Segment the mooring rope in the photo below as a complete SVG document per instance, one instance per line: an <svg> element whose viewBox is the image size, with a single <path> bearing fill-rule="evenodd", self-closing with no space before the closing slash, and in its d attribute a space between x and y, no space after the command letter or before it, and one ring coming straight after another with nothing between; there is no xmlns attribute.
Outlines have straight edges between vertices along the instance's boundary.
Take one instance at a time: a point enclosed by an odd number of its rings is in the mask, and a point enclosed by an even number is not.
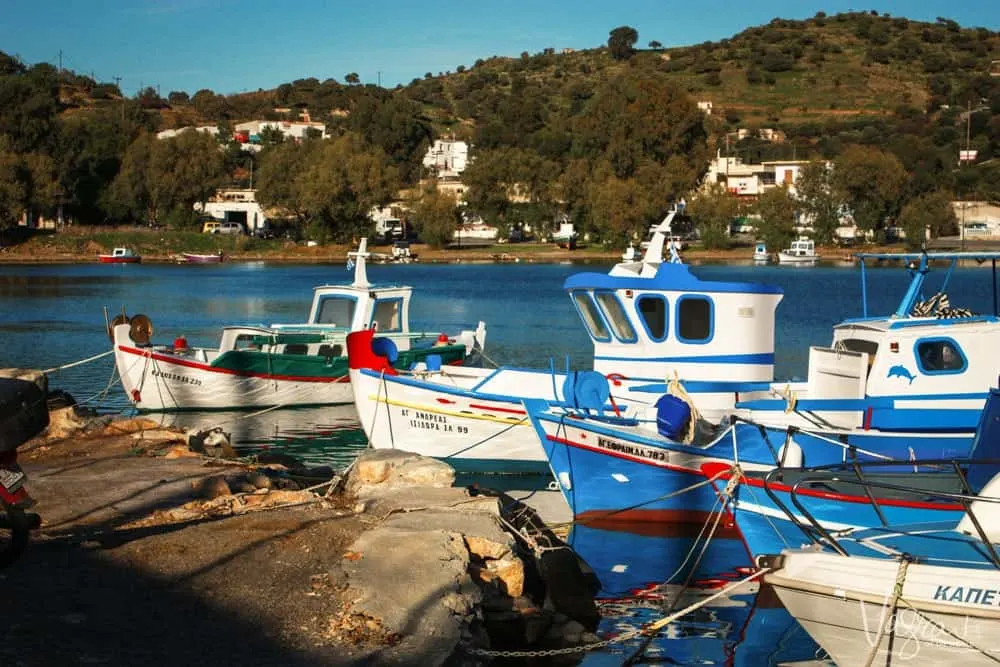
<svg viewBox="0 0 1000 667"><path fill-rule="evenodd" d="M47 369L40 372L47 374L56 372L70 368L88 363L112 354L115 350L109 350L99 354L77 361Z"/></svg>

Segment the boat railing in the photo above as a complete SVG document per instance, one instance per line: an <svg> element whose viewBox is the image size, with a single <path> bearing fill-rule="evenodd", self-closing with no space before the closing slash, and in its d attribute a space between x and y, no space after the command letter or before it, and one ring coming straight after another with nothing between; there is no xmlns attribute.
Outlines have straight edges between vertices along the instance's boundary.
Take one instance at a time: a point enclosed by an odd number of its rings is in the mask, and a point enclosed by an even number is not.
<svg viewBox="0 0 1000 667"><path fill-rule="evenodd" d="M880 461L897 465L901 464L900 460L876 452L857 447L849 442L847 433L842 433L836 439L821 432L809 430L793 425L787 425L782 428L784 435L784 442L777 448L771 440L771 432L777 429L752 419L733 414L728 417L731 424L743 423L755 427L759 432L773 459L773 463L780 469L785 469L786 458L795 434L808 435L812 440L822 442L839 449L843 452L844 462L856 459L859 454L868 457L873 461ZM734 461L739 464L740 458L736 438L736 432L733 428L733 434Z"/></svg>
<svg viewBox="0 0 1000 667"><path fill-rule="evenodd" d="M807 477L798 480L789 488L789 498L801 517L805 518L815 533L803 531L814 543L828 546L843 556L849 555L830 530L823 526L805 506L799 494L820 485L828 485L832 482L861 488L883 525L888 526L874 493L876 489L917 496L923 499L934 498L940 501L951 501L962 506L965 513L969 518L994 567L1000 570L1000 556L972 508L974 501L1000 505L1000 497L976 495L970 486L963 465L992 465L1000 467L1000 459L924 459L911 461L894 461L872 462L873 465L887 467L891 465L951 467L964 490L959 493L869 479L865 477L861 465L855 460L848 470L854 473L854 477L832 477L828 475ZM774 490L776 475L790 472L788 468L771 470L765 477L764 488L772 502L796 525L801 524L797 516L778 497ZM822 470L818 467L805 469L815 473ZM865 462L863 467L869 467L869 462Z"/></svg>

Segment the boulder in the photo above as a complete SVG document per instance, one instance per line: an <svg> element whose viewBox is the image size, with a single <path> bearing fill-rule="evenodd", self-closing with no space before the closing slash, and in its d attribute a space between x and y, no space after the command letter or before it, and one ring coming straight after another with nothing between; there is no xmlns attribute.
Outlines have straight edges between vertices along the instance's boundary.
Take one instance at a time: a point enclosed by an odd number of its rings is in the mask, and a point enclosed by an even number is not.
<svg viewBox="0 0 1000 667"><path fill-rule="evenodd" d="M85 428L89 420L80 417L77 413L75 406L71 406L64 408L50 411L49 417L50 421L47 433L47 437L53 439L64 439L78 433Z"/></svg>
<svg viewBox="0 0 1000 667"><path fill-rule="evenodd" d="M456 473L452 467L438 460L399 450L367 450L361 454L355 462L349 474L346 487L349 493L357 495L373 487L392 488L411 487L434 488L447 488L453 485Z"/></svg>

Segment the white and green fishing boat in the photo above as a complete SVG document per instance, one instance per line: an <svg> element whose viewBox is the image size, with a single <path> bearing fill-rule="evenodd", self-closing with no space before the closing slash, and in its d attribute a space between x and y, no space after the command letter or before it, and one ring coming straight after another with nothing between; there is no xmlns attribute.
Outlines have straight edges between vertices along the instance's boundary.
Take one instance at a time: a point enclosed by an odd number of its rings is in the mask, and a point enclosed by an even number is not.
<svg viewBox="0 0 1000 667"><path fill-rule="evenodd" d="M485 341L485 325L454 335L411 332L409 325L409 308L413 287L400 285L376 286L369 283L366 272L367 244L363 239L357 251L348 254L354 264L354 281L347 285L324 285L315 288L308 321L300 324L273 324L269 326L225 326L217 348L189 347L182 337L169 345L152 342L153 325L147 315L117 316L109 324L117 370L129 400L140 411L157 411L309 406L352 403L344 341L348 332L374 328L380 338L392 340L398 353L393 366L400 369L462 364L474 349L481 349Z"/></svg>

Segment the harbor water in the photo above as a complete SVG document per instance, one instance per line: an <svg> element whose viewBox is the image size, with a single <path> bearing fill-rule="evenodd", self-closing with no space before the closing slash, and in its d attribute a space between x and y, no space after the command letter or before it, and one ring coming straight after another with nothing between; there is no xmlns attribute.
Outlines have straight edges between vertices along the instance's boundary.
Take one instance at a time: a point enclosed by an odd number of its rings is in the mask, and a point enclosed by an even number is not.
<svg viewBox="0 0 1000 667"><path fill-rule="evenodd" d="M67 391L79 402L105 412L128 412L128 401L114 374L111 356L65 369L61 367L110 350L105 315L144 313L153 320L153 339L168 342L183 334L192 346L215 346L223 325L305 321L315 285L349 282L352 274L342 265L295 265L250 262L197 265L0 265L0 367L51 369L50 388ZM484 263L373 265L367 270L373 283L412 284L411 327L417 331L454 332L486 322L486 362L536 368L587 368L593 360L589 341L562 284L569 275L582 271L607 272L611 264ZM677 609L735 579L751 564L738 535L719 534L705 550L695 532L679 528L660 533L641 526L576 526L569 539L601 581L602 637L614 636ZM582 664L617 664L641 650L634 664L653 662L756 665L813 658L817 648L772 598L750 589L744 595L722 599L667 629L647 646L635 641L581 656ZM834 323L861 315L861 275L856 265L756 266L748 262L740 265L702 264L691 269L704 279L762 282L780 286L786 294L776 313L776 377L792 379L805 376L809 345L829 345ZM186 428L222 425L242 455L268 450L290 454L309 463L344 467L367 445L351 405L310 409L158 415L154 418ZM952 306L993 313L995 298L989 265L958 268L947 287ZM892 313L909 281L905 270L897 264L868 269L868 314Z"/></svg>

